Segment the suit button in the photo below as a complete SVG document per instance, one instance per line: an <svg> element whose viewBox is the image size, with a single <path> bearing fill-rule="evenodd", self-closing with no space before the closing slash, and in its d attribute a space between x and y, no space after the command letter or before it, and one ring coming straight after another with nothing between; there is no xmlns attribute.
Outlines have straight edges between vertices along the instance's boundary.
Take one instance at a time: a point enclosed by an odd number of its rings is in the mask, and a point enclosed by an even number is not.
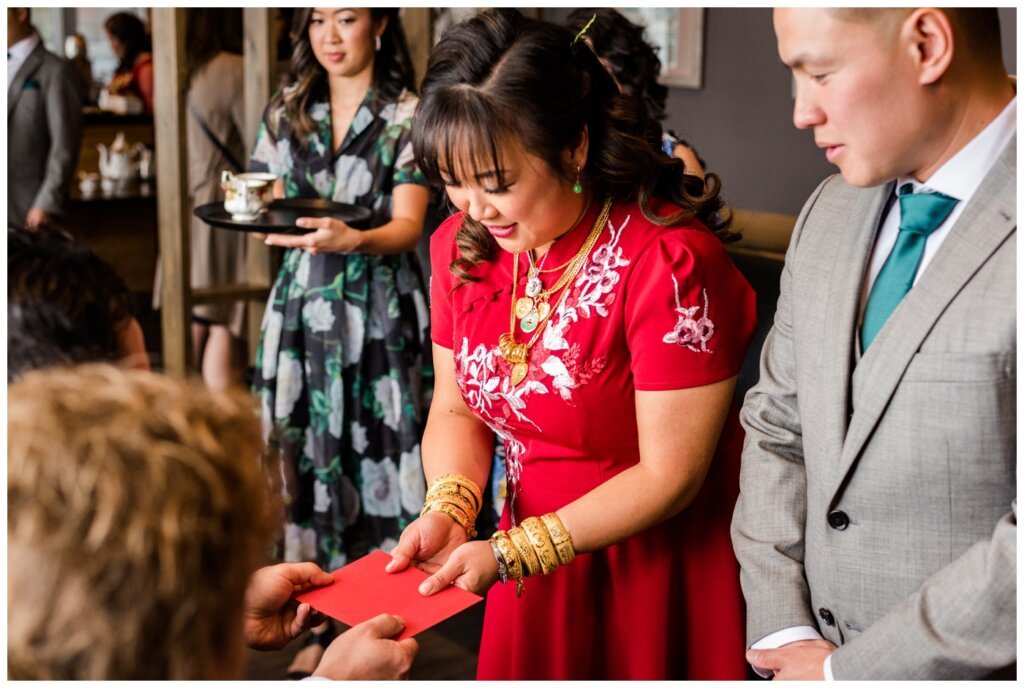
<svg viewBox="0 0 1024 688"><path fill-rule="evenodd" d="M843 510L833 510L828 515L828 523L833 529L841 531L846 529L849 524L849 517Z"/></svg>
<svg viewBox="0 0 1024 688"><path fill-rule="evenodd" d="M828 626L834 626L834 619L833 615L829 609L825 608L820 608L818 612L821 619L824 624Z"/></svg>

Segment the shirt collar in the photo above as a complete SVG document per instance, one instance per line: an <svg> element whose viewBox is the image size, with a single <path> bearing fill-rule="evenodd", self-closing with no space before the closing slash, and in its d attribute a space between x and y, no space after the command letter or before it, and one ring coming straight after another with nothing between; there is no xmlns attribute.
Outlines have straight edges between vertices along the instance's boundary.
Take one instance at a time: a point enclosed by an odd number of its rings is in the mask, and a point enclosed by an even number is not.
<svg viewBox="0 0 1024 688"><path fill-rule="evenodd" d="M945 194L964 202L971 198L1016 132L1016 95L996 118L980 133L945 163L928 179L921 183L909 176L901 176L897 181L896 190L900 188L906 183L911 183L916 191L922 187Z"/></svg>
<svg viewBox="0 0 1024 688"><path fill-rule="evenodd" d="M21 64L31 54L40 43L40 39L38 34L34 32L31 35L17 42L8 48L9 59L16 60Z"/></svg>

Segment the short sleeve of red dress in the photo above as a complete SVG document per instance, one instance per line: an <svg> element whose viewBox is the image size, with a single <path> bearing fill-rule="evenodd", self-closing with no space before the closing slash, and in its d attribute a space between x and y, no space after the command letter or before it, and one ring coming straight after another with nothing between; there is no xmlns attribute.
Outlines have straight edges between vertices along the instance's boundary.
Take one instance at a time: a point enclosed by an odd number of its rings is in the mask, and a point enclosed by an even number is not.
<svg viewBox="0 0 1024 688"><path fill-rule="evenodd" d="M646 245L630 271L625 291L624 313L627 342L636 389L650 391L680 389L705 385L724 380L738 374L756 325L755 293L733 264L722 244L711 232L699 225L667 228L652 226L650 231L655 235Z"/></svg>
<svg viewBox="0 0 1024 688"><path fill-rule="evenodd" d="M457 255L457 250L454 239L462 221L462 213L457 213L443 222L431 236L430 245L431 269L430 294L431 339L434 343L448 349L453 349L453 315L451 291L457 281L450 270L450 265Z"/></svg>

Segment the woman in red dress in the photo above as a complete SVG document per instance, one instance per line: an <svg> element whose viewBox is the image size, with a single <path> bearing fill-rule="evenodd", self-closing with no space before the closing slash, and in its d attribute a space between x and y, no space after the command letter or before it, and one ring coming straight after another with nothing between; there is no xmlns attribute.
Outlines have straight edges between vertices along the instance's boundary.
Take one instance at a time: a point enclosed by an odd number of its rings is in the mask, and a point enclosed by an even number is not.
<svg viewBox="0 0 1024 688"><path fill-rule="evenodd" d="M491 10L450 30L431 54L413 139L421 169L443 182L458 211L432 236L432 324L436 385L423 445L424 470L433 484L423 515L405 530L388 570L398 571L411 564L433 574L420 589L428 595L452 583L487 596L478 679L737 679L745 676L742 600L727 528L736 496L741 433L732 402L736 376L755 325L754 294L726 256L718 179L709 174L708 187L683 178L683 162L662 155L591 51L563 27L526 18L513 10ZM470 541L474 495L489 473L493 432L506 442L509 493L500 527L509 535L541 516L556 546L575 549L534 575L524 581L515 572L528 566L524 550L502 550L500 541ZM460 493L466 509L430 507L439 494ZM569 532L559 542L550 522Z"/></svg>
<svg viewBox="0 0 1024 688"><path fill-rule="evenodd" d="M112 95L133 95L141 100L145 113L153 114L153 62L150 50L150 39L143 22L132 13L120 12L106 18L104 28L112 49L119 62L118 66L106 90Z"/></svg>

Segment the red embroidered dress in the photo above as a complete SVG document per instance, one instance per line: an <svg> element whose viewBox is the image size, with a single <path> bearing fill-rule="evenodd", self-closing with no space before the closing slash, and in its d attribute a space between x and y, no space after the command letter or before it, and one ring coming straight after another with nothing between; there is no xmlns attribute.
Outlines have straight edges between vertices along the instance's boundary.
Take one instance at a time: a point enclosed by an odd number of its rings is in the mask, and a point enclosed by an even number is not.
<svg viewBox="0 0 1024 688"><path fill-rule="evenodd" d="M666 229L648 222L636 205L617 204L569 293L530 352L528 376L514 389L509 384L510 367L497 348L498 339L509 327L512 284L512 255L501 250L497 261L473 268L482 281L458 287L448 267L459 251L453 242L462 215L451 216L432 236L432 336L435 343L454 351L457 381L468 406L505 440L509 493L500 527L508 529L512 511L516 521L558 510L639 461L634 390L671 390L705 385L737 375L756 324L754 293L729 259L720 241L698 221ZM488 595L478 672L478 679L743 679L745 674L742 596L728 526L737 494L742 431L732 410L705 485L695 502L678 516L605 550L582 555L550 575L527 579L522 599L515 599L514 585L495 585ZM601 207L593 202L576 229L551 247L546 266L561 266L580 249ZM527 268L522 260L516 296L524 294ZM542 274L545 288L552 286L559 273ZM517 341L530 340L517 326Z"/></svg>

